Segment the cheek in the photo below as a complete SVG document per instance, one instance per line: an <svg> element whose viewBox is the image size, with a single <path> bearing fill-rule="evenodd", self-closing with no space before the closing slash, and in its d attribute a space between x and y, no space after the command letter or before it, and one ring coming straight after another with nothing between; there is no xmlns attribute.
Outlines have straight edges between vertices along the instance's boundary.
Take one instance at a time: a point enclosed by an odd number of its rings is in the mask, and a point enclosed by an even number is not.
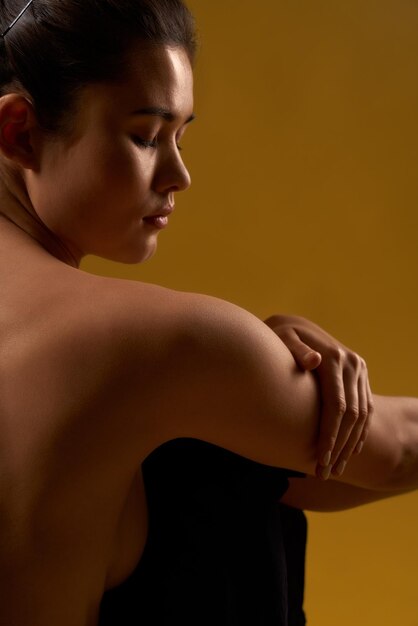
<svg viewBox="0 0 418 626"><path fill-rule="evenodd" d="M115 194L121 201L125 200L129 205L132 201L136 202L148 194L152 183L154 167L151 151L141 151L131 142L124 141L112 147L103 148L100 152L95 152L100 156L94 168L95 172L91 182L93 187L102 195L114 198Z"/></svg>
<svg viewBox="0 0 418 626"><path fill-rule="evenodd" d="M134 149L130 149L125 146L114 146L98 143L79 155L73 162L68 164L68 182L71 182L71 187L66 190L74 205L79 207L85 216L89 205L94 213L96 208L100 210L103 220L108 208L113 214L112 209L117 208L123 213L133 205L137 208L140 198L147 195L152 175L150 163L139 158Z"/></svg>
<svg viewBox="0 0 418 626"><path fill-rule="evenodd" d="M120 192L121 188L125 187L135 180L136 173L135 162L128 150L122 150L107 144L100 145L100 143L91 149L81 162L80 179L86 186L90 185L91 189L98 193L111 193Z"/></svg>
<svg viewBox="0 0 418 626"><path fill-rule="evenodd" d="M77 183L73 193L74 204L80 208L74 222L79 225L79 229L87 239L111 243L120 240L124 240L130 233L141 234L137 229L141 219L149 211L151 183L153 174L153 164L148 155L141 155L134 145L133 149L127 148L125 142L125 146L96 152L98 156L91 169L82 168L73 176Z"/></svg>

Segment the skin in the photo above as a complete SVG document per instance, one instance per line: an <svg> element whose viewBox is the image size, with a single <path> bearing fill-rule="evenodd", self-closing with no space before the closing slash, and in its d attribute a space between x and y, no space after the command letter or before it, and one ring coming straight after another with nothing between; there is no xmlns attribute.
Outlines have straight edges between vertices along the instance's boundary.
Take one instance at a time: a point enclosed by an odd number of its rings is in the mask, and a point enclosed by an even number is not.
<svg viewBox="0 0 418 626"><path fill-rule="evenodd" d="M152 285L93 276L77 269L86 253L130 264L144 261L156 251L158 232L143 220L174 201L174 195L191 184L177 146L193 112L193 74L185 51L161 47L132 53L130 80L123 84L90 86L83 95L74 137L64 142L53 142L42 134L29 99L15 93L0 99L0 144L2 176L0 186L0 288L2 295L0 338L0 382L2 389L0 483L2 520L0 573L7 606L0 606L0 623L23 626L77 626L95 626L103 591L124 581L134 569L146 543L148 515L140 464L153 449L172 438L187 436L209 441L259 462L315 474L320 413L320 390L316 376L300 369L276 331L239 307L209 296L177 292ZM334 500L338 485L338 508L403 492L418 485L418 400L409 398L386 398L374 395L375 414L361 455L353 457L342 478L334 475L330 495L328 483L314 479L321 506ZM290 488L286 500L293 506L313 505L311 481L299 481L297 490ZM170 110L174 118L130 115L132 111L152 106ZM158 138L155 148L136 145L133 135L149 142Z"/></svg>

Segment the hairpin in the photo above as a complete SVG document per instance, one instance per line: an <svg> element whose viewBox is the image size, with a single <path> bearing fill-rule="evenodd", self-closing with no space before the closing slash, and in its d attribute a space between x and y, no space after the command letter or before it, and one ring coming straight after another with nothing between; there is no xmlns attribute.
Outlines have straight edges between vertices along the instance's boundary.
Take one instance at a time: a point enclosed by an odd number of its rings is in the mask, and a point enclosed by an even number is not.
<svg viewBox="0 0 418 626"><path fill-rule="evenodd" d="M20 13L8 27L4 32L0 34L0 35L3 39L7 33L12 29L15 24L21 17L32 3L33 3L33 0L30 0L30 1L24 8Z"/></svg>

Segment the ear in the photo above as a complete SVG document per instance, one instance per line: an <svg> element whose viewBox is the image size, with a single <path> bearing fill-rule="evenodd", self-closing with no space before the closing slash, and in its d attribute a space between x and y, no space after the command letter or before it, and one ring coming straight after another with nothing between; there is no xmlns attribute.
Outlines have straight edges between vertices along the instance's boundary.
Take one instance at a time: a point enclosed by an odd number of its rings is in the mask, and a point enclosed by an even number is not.
<svg viewBox="0 0 418 626"><path fill-rule="evenodd" d="M0 99L0 152L8 159L26 169L36 169L36 153L34 149L34 143L35 133L38 128L38 123L32 103L25 96L15 94L8 94Z"/></svg>

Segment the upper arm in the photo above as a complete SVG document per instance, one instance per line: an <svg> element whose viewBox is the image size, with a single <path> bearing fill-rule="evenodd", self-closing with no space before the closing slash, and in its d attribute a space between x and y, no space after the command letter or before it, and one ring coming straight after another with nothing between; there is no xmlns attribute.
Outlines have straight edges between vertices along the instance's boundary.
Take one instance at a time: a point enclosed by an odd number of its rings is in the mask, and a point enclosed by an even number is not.
<svg viewBox="0 0 418 626"><path fill-rule="evenodd" d="M153 445L180 437L190 437L207 441L258 462L273 466L288 468L315 476L317 439L320 415L320 392L315 376L310 372L300 370L285 345L270 328L247 311L219 299L195 294L178 294L173 307L169 310L170 328L168 346L160 360L152 365L153 373L142 372L142 384L137 385L132 394L138 411L146 399L147 427L153 438ZM385 409L385 399L380 396L362 454L351 459L344 473L343 482L367 488L385 489L398 461L398 447L392 411Z"/></svg>
<svg viewBox="0 0 418 626"><path fill-rule="evenodd" d="M305 472L315 472L316 458L316 443L319 414L319 396L315 377L308 372L300 371L291 354L274 332L254 316L241 308L218 299L189 294L188 305L184 311L179 343L168 367L174 375L165 390L165 398L161 398L160 416L164 416L164 438L189 437L204 440L261 463L278 467L286 467Z"/></svg>

